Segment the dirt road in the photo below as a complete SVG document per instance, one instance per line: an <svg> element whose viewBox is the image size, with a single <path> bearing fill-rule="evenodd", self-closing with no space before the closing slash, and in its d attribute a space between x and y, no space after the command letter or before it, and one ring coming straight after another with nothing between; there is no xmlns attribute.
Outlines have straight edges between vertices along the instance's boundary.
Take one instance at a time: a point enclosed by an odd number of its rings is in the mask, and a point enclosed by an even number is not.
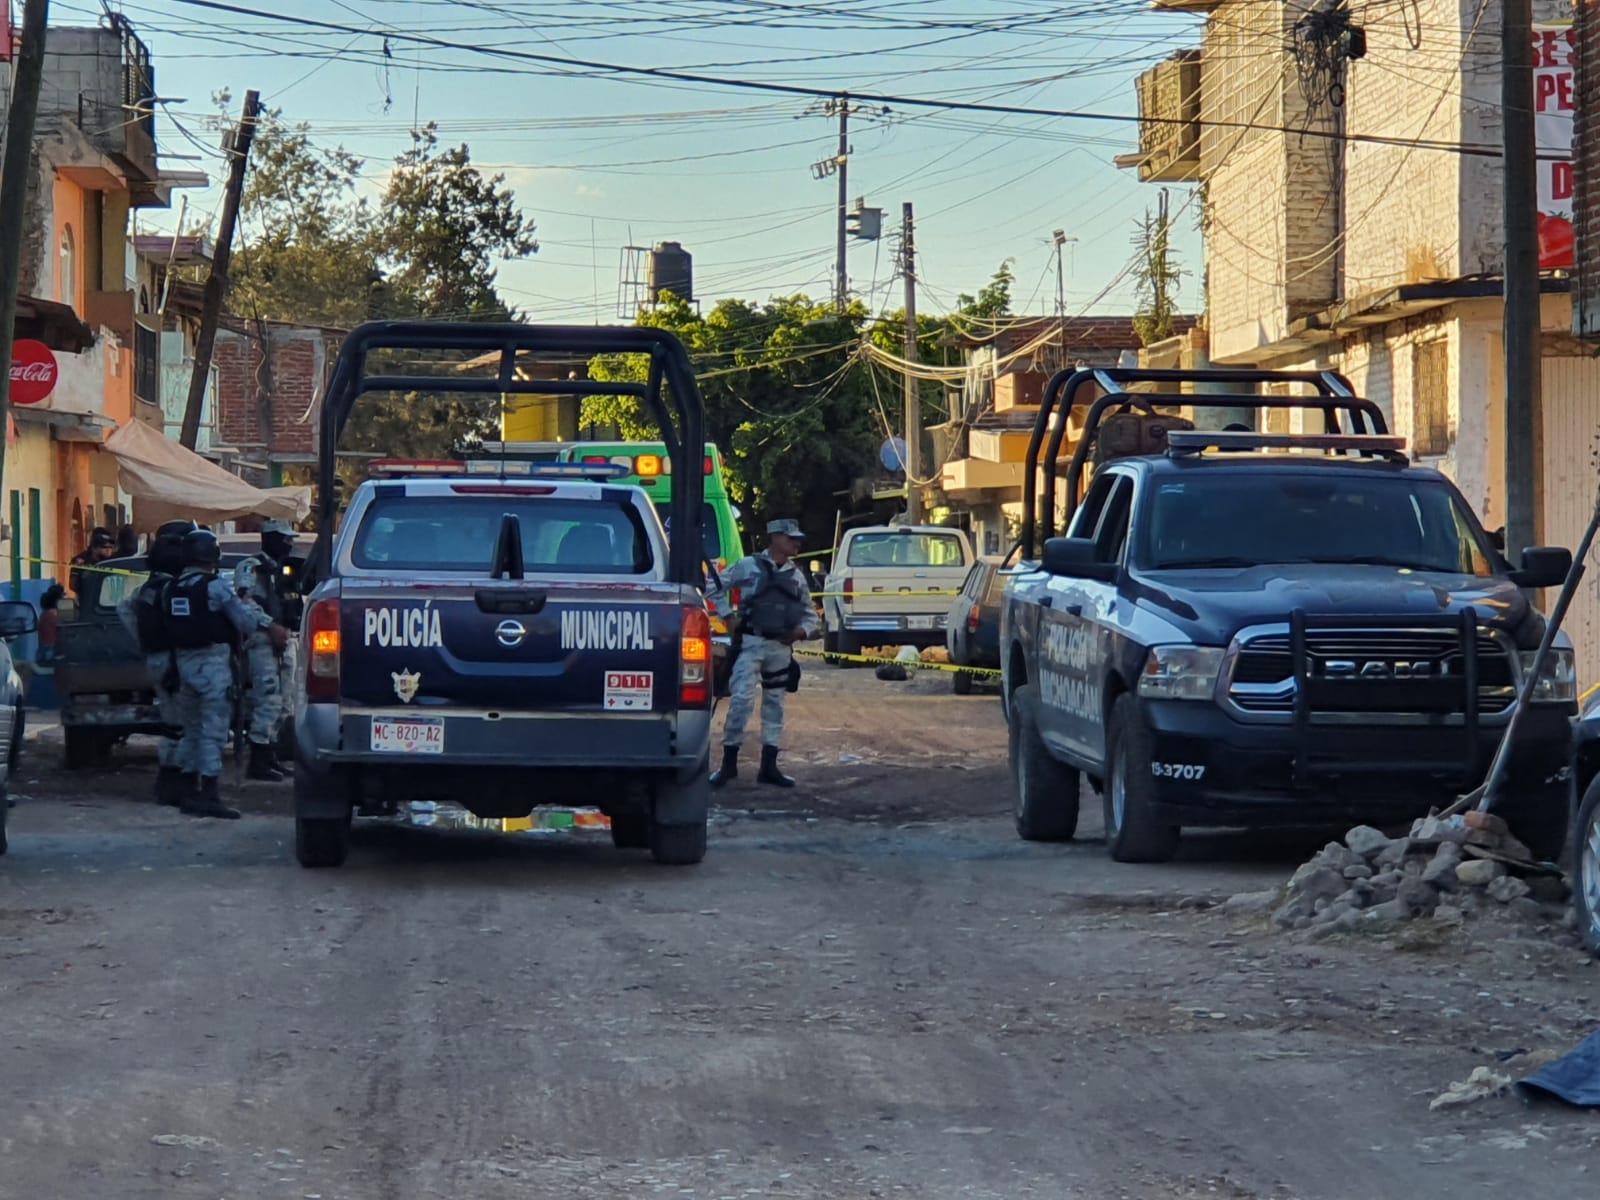
<svg viewBox="0 0 1600 1200"><path fill-rule="evenodd" d="M1308 846L1216 836L1193 843L1181 863L1145 868L1111 865L1093 835L1065 848L1023 845L1009 829L1002 723L993 698L948 696L941 676L888 686L867 673L816 670L793 706L795 793L740 783L724 794L704 866L664 871L591 835L507 836L394 829L369 830L342 872L304 872L291 863L285 785L245 788L244 821L192 822L144 802L153 767L136 746L115 775L68 776L55 770L48 734L32 744L0 879L0 1197L34 1198L811 1197L1262 1197L1334 1200L1474 1194L1583 1194L1600 1135L1600 1119L1500 1098L1449 1113L1428 1111L1436 1091L1511 1052L1571 1046L1591 1028L1596 974L1576 953L1515 931L1442 934L1396 946L1364 938L1308 944L1202 906L1234 892L1279 884Z"/></svg>

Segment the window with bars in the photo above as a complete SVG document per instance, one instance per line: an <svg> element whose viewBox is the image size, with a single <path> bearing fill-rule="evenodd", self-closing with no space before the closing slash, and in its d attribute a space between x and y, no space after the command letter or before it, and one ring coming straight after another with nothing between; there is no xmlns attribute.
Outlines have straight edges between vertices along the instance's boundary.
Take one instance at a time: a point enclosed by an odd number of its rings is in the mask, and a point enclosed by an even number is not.
<svg viewBox="0 0 1600 1200"><path fill-rule="evenodd" d="M1444 338L1416 344L1413 348L1412 381L1412 419L1411 442L1413 452L1419 456L1436 456L1446 454L1449 449L1449 397L1448 346Z"/></svg>

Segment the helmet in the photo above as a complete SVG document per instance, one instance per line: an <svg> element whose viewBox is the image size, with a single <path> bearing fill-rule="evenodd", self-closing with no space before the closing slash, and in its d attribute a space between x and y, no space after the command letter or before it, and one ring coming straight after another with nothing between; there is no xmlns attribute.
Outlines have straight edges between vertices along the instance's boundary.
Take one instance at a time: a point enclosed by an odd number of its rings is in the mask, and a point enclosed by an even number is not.
<svg viewBox="0 0 1600 1200"><path fill-rule="evenodd" d="M184 536L181 545L181 560L183 566L214 567L218 565L221 553L219 544L215 535L211 531L202 529L193 529Z"/></svg>
<svg viewBox="0 0 1600 1200"><path fill-rule="evenodd" d="M183 540L195 527L192 521L172 521L164 524L158 529L150 544L146 557L146 564L151 571L172 575L177 574L183 564Z"/></svg>

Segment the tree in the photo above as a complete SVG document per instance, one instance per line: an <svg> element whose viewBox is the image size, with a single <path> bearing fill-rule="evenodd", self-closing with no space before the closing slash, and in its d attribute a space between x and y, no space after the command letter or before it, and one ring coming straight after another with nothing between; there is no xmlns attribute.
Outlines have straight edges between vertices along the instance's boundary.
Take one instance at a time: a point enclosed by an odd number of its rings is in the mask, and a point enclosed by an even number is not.
<svg viewBox="0 0 1600 1200"><path fill-rule="evenodd" d="M414 315L441 318L504 320L512 313L496 293L496 260L527 258L539 250L532 220L521 212L503 174L486 177L473 166L467 145L441 149L432 123L413 134L414 148L398 157L385 193L376 245L396 311Z"/></svg>
<svg viewBox="0 0 1600 1200"><path fill-rule="evenodd" d="M776 516L796 516L813 528L828 523L857 479L870 472L884 431L865 367L854 360L852 346L866 317L859 305L841 316L827 304L799 294L759 304L725 299L703 316L673 295L640 317L640 323L669 330L682 339L699 369L708 438L722 449L731 495L746 511L746 527ZM614 426L629 440L656 440L661 434L634 397L586 397L582 408L585 427ZM641 356L599 357L589 364L592 379L644 381L648 364Z"/></svg>
<svg viewBox="0 0 1600 1200"><path fill-rule="evenodd" d="M988 282L975 297L964 293L958 296L958 311L952 321L959 321L960 317L992 318L1011 315L1012 287L1015 281L1012 259L1005 259Z"/></svg>
<svg viewBox="0 0 1600 1200"><path fill-rule="evenodd" d="M1170 219L1168 214L1167 193L1163 188L1158 212L1154 215L1147 211L1132 240L1136 253L1134 275L1139 301L1133 321L1135 331L1145 346L1172 336L1176 306L1176 288L1184 273L1170 249Z"/></svg>

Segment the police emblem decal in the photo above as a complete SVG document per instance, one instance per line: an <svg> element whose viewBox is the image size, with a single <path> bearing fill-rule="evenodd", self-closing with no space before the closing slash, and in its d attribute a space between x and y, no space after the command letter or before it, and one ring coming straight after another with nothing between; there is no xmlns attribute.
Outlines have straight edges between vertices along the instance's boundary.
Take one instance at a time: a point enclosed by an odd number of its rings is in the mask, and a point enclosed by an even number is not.
<svg viewBox="0 0 1600 1200"><path fill-rule="evenodd" d="M405 703L410 703L416 695L420 684L420 673L416 672L401 671L391 673L395 692L399 699Z"/></svg>

